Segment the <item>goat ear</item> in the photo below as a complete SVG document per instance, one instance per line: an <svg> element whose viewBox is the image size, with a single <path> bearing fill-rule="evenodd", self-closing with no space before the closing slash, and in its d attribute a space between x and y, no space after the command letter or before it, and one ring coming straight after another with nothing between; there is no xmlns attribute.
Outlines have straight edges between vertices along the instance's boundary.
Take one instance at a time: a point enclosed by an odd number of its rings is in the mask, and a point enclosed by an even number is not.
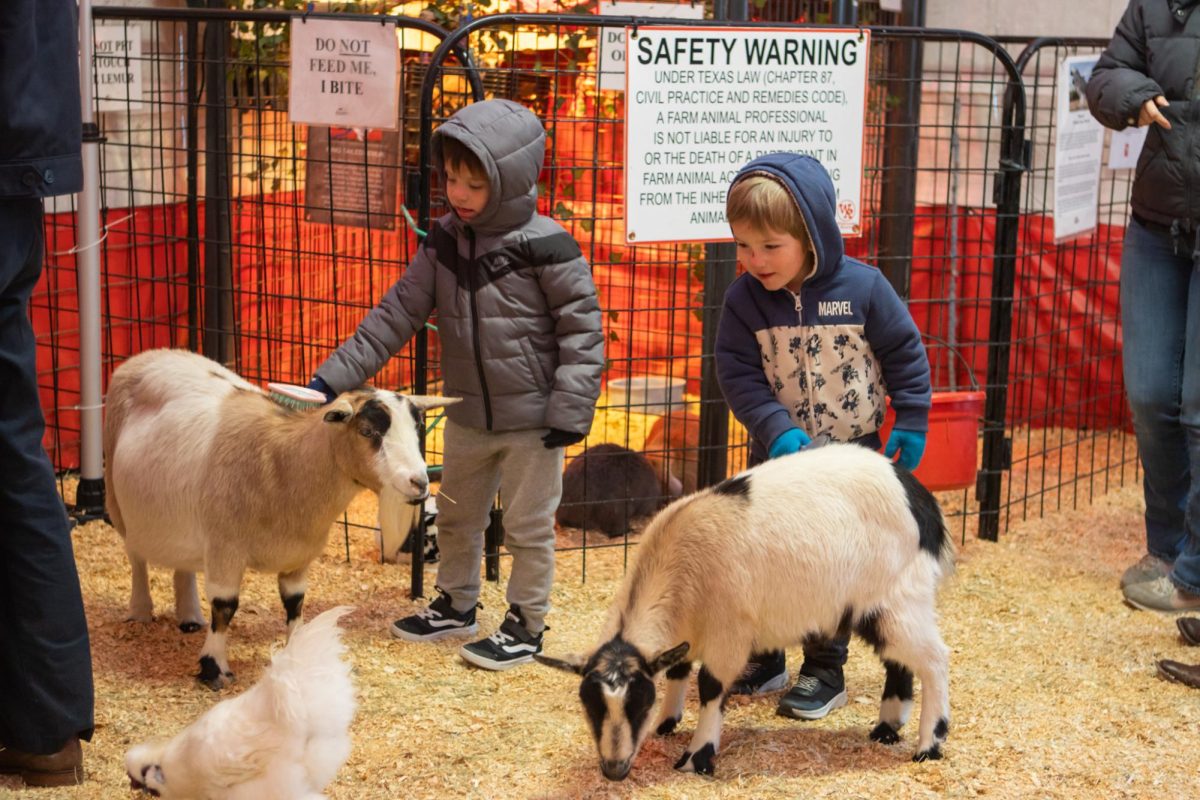
<svg viewBox="0 0 1200 800"><path fill-rule="evenodd" d="M342 399L338 399L331 405L329 409L324 415L324 421L334 423L341 423L353 416L354 410L352 405L346 400Z"/></svg>
<svg viewBox="0 0 1200 800"><path fill-rule="evenodd" d="M464 398L458 397L430 396L429 395L401 395L414 405L417 409L422 411L430 409L452 405L460 402Z"/></svg>
<svg viewBox="0 0 1200 800"><path fill-rule="evenodd" d="M539 663L549 667L579 675L583 674L585 661L582 657L574 654L567 655L560 659L539 654L534 654L533 659Z"/></svg>
<svg viewBox="0 0 1200 800"><path fill-rule="evenodd" d="M651 675L656 675L684 661L690 648L689 643L684 642L668 650L662 652L650 660L649 665L649 671Z"/></svg>

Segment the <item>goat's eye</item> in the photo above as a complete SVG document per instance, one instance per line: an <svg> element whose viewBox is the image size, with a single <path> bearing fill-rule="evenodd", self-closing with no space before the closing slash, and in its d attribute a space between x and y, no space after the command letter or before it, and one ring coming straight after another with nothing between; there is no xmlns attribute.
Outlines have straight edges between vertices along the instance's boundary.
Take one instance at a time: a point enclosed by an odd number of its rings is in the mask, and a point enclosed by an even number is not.
<svg viewBox="0 0 1200 800"><path fill-rule="evenodd" d="M366 425L361 425L358 429L359 434L364 437L369 438L373 438L375 434L374 430L370 426Z"/></svg>

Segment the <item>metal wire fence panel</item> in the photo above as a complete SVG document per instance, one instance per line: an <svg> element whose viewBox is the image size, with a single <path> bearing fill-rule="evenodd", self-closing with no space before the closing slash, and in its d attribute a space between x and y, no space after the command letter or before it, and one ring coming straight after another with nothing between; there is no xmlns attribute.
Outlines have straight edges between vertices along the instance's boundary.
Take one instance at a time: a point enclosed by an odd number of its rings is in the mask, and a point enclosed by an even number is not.
<svg viewBox="0 0 1200 800"><path fill-rule="evenodd" d="M712 363L704 332L715 324L721 295L707 293L712 273L736 271L731 249L724 245L639 244L626 241L623 214L624 167L621 151L627 99L623 93L601 90L594 48L601 24L583 25L580 17L521 17L480 19L462 36L488 86L529 85L535 75L553 78L542 90L505 95L531 106L544 119L552 139L541 208L569 228L591 260L606 317L609 363L597 424L588 445L612 442L683 463L679 476L687 489L706 483L698 476L713 448L723 449L714 479L721 479L746 465L745 431L732 419L721 439L706 437L701 421L706 406L726 413L720 396L706 389ZM864 235L846 242L850 253L880 266L907 297L927 340L938 392L986 388L983 373L993 343L989 338L995 218L990 182L1000 160L1002 99L1015 74L991 41L969 34L873 29L865 139ZM680 382L686 390L681 411L648 419L627 404L625 380L650 377ZM964 532L973 524L973 504L965 491L946 497L947 507ZM513 43L535 34L549 41L571 43L551 56L522 50ZM564 501L600 505L603 496ZM976 457L976 432L964 443ZM663 445L670 438L681 452Z"/></svg>
<svg viewBox="0 0 1200 800"><path fill-rule="evenodd" d="M1101 39L1045 39L1027 43L1018 58L1026 91L1031 159L1021 200L1018 279L1014 294L1013 358L1008 419L1012 438L1012 465L1004 501L1006 515L1037 516L1062 508L1073 508L1137 477L1138 461L1122 380L1120 343L1119 268L1133 170L1102 167L1097 226L1091 231L1057 243L1054 236L1055 156L1059 131L1058 109L1060 64L1069 56L1098 55L1108 43ZM1026 43L1012 43L1016 51Z"/></svg>
<svg viewBox="0 0 1200 800"><path fill-rule="evenodd" d="M624 231L625 93L602 88L597 46L605 20L585 14L494 17L465 26L444 62L430 63L444 32L424 21L393 17L399 50L400 111L396 132L292 124L287 117L288 27L299 23L286 13L97 7L97 26L117 26L140 82L97 85L102 137L104 372L146 348L172 346L202 351L253 380L304 383L404 271L419 241L418 227L447 210L440 180L422 154L429 132L461 106L485 97L507 97L526 105L542 118L549 136L538 210L558 220L578 241L591 264L603 311L607 361L595 425L585 444L568 450L569 464L601 443L618 445L646 456L657 480L649 491L659 500L721 479L747 465L746 433L728 413L712 376L712 336L724 289L738 269L727 244L631 243ZM988 392L982 445L975 424L957 443L990 477L1008 476L1004 437L1015 436L1015 467L1003 493L1004 515L1041 513L1127 480L1134 463L1118 379L1115 311L1105 299L1111 292L1129 177L1106 172L1102 227L1092 238L1058 247L1045 239L1054 128L1051 49L1023 61L1030 96L1033 169L1012 203L997 186L1016 187L1026 163L1012 142L1023 137L1025 93L1009 55L991 39L970 33L873 27L863 152L863 235L846 241L849 253L879 267L906 299L928 345L936 393ZM61 470L78 464L78 324L75 311L73 206L62 200L47 209L48 269L33 304L50 451ZM437 392L440 370L436 315L427 330L374 377L377 385ZM824 22L837 3L768 3L750 8L756 19ZM628 545L630 536L586 524L559 532L561 550ZM942 493L943 504L963 537L976 530L979 506L967 488ZM598 509L631 490L625 484L564 499L565 503ZM859 22L893 22L873 3L860 3ZM429 462L440 465L440 433L435 426L427 440Z"/></svg>

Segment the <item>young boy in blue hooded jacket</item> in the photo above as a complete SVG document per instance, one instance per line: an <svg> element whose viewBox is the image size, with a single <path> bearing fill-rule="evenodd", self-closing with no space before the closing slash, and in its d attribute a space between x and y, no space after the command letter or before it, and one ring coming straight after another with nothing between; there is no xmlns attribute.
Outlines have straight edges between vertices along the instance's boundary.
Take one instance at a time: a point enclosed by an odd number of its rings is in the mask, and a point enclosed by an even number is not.
<svg viewBox="0 0 1200 800"><path fill-rule="evenodd" d="M447 408L438 522L439 536L438 597L421 611L396 621L389 629L395 638L421 642L475 633L484 530L498 489L505 504L505 544L512 557L505 618L493 635L459 648L462 658L477 666L498 671L529 662L541 648L554 570L555 512L561 495L564 447L582 440L591 427L604 363L601 315L590 268L575 240L558 223L537 213L537 179L544 160L545 132L536 116L516 102L496 98L461 108L433 133L432 158L442 178L450 211L434 222L409 267L355 331L318 369L311 385L331 398L368 380L413 336L437 308L445 394L463 399Z"/></svg>
<svg viewBox="0 0 1200 800"><path fill-rule="evenodd" d="M887 396L897 417L884 453L912 471L923 456L931 398L930 369L920 334L904 303L879 270L846 256L836 218L834 185L824 167L813 157L778 152L754 159L736 174L727 197L727 215L744 272L726 292L716 345L717 379L730 409L751 435L751 464L797 451L817 437L853 442L878 450ZM842 670L848 655L848 632L823 641L805 640L803 662L795 686L780 700L779 713L801 719L818 719L848 702ZM785 687L788 677L784 652L757 653L733 691L757 695Z"/></svg>

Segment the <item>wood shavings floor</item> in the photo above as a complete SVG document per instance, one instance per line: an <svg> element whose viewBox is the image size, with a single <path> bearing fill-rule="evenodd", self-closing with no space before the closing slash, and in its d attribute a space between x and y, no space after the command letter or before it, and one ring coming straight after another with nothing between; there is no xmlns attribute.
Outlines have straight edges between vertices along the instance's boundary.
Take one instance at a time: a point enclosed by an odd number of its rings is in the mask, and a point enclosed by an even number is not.
<svg viewBox="0 0 1200 800"><path fill-rule="evenodd" d="M1135 486L1111 493L1087 508L1014 524L997 545L968 538L960 553L958 571L941 593L942 633L952 649L952 725L944 762L913 764L915 714L898 746L869 743L884 673L866 646L855 640L847 673L851 704L822 722L802 723L774 716L776 697L730 700L715 779L678 774L670 767L689 739L695 722L694 689L679 733L646 743L628 780L612 784L600 776L570 676L535 665L497 674L466 667L449 643L415 645L392 640L385 631L390 621L420 606L408 598L408 566L381 566L370 534L352 531L348 564L340 528L312 572L306 617L342 602L358 607L343 623L360 699L352 756L328 791L331 798L936 798L1200 798L1200 692L1155 678L1157 658L1200 662L1200 650L1180 643L1171 617L1130 610L1120 602L1117 583L1121 570L1141 554L1141 491ZM118 535L101 521L77 529L75 543L92 637L97 694L95 739L85 747L86 784L71 790L23 790L12 777L0 777L0 798L109 798L131 796L121 763L126 748L151 736L172 735L220 698L192 681L202 634L182 635L170 615L170 574L153 570L153 591L160 618L150 626L126 623L129 571ZM623 568L624 553L615 548L586 554L587 582L581 582L583 553L560 554L547 651L586 650ZM249 574L229 644L238 683L225 697L251 686L283 638L283 617L272 576ZM480 622L486 632L498 625L505 606L501 586L485 585ZM369 520L375 501L367 495L351 511ZM789 668L799 667L799 649L789 652ZM429 568L425 585L432 590L436 572Z"/></svg>

